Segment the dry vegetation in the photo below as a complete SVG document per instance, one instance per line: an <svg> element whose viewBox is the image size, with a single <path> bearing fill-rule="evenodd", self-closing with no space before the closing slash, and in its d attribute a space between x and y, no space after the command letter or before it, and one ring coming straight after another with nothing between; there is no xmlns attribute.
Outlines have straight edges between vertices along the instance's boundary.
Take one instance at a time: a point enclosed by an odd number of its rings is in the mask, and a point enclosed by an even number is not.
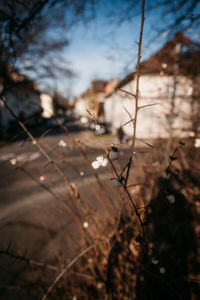
<svg viewBox="0 0 200 300"><path fill-rule="evenodd" d="M63 125L59 124L66 135L66 143L71 146L63 149L55 145L44 144L44 140L36 139L18 119L18 123L41 154L41 169L37 170L40 175L39 180L29 173L28 167L17 163L17 170L30 177L56 200L46 205L40 205L27 214L1 226L0 233L2 238L1 249L0 289L2 299L150 299L200 299L199 273L200 261L200 230L199 219L200 211L199 148L194 147L195 137L183 141L175 140L156 140L153 145L135 148L139 90L140 62L144 16L143 10L142 17L138 56L137 79L137 89L134 101L135 105L135 116L133 121L134 133L131 146L125 149L122 144L118 147L119 159L114 160L109 156L112 150L105 143L98 155L103 155L109 162L106 172L109 178L114 178L119 182L119 187L114 186L113 180L102 181L98 170L92 168L88 155L88 150L84 140L76 140ZM68 155L78 151L83 162L87 167L87 172L94 178L91 182L73 161L67 161ZM81 184L72 183L67 176L74 171L80 179ZM123 159L128 151L128 162ZM62 187L56 186L62 178ZM88 188L83 190L83 183ZM92 197L94 201L88 201ZM94 158L97 154L95 149Z"/></svg>
<svg viewBox="0 0 200 300"><path fill-rule="evenodd" d="M157 141L153 147L134 153L133 166L130 171L129 192L134 200L145 230L145 242L143 238L141 227L130 201L123 192L123 188L118 188L121 196L121 201L115 192L116 186L109 192L113 183L101 183L101 191L94 183L94 208L87 200L89 196L80 192L80 196L76 198L77 202L71 206L71 201L75 201L74 192L69 196L45 207L39 207L40 214L28 215L11 222L1 227L2 246L1 250L1 289L2 299L41 299L45 299L48 291L47 299L195 299L199 299L199 238L200 230L199 226L200 200L199 164L198 160L199 149L194 147L194 139L186 140L184 146L175 140L173 149L180 146L175 155L170 157L166 141ZM70 216L73 223L65 223ZM91 194L91 186L87 186Z"/></svg>

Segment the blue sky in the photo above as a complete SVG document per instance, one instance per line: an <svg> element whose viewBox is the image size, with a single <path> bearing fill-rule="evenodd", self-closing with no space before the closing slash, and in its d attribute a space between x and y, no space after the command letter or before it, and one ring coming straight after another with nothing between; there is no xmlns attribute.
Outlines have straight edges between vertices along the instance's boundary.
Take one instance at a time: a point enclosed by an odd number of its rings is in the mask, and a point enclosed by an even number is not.
<svg viewBox="0 0 200 300"><path fill-rule="evenodd" d="M113 78L121 78L134 69L136 63L137 53L137 44L139 32L139 18L136 18L132 24L126 23L121 24L118 28L114 26L109 27L109 24L98 24L101 22L92 22L86 26L80 25L75 28L71 34L71 41L70 46L66 49L65 54L66 58L69 62L72 69L76 74L76 77L70 82L73 95L77 95L86 90L89 85L91 80L98 79L102 79L109 80ZM143 59L149 55L152 51L152 45L151 48L143 49Z"/></svg>
<svg viewBox="0 0 200 300"><path fill-rule="evenodd" d="M86 24L79 23L68 33L70 44L64 52L64 57L68 62L70 67L76 75L73 79L68 80L64 78L60 80L58 87L65 93L69 93L73 96L77 96L88 88L92 80L96 79L109 80L113 78L123 78L129 72L133 71L135 67L137 58L137 42L139 38L140 24L140 13L136 11L136 17L130 22L125 19L122 23L112 22L115 16L105 17L105 12L115 3L121 5L114 10L118 14L116 17L119 18L119 12L123 1L119 0L114 1L113 0L99 2L102 4L98 8L98 13L94 20ZM167 32L164 30L162 35L152 43L148 43L156 34L156 30L166 24L170 21L171 16L161 17L158 9L157 13L146 13L146 18L144 27L142 60L146 59L160 48L168 40ZM191 38L195 38L199 41L199 37L195 37L196 31L192 29L188 34Z"/></svg>

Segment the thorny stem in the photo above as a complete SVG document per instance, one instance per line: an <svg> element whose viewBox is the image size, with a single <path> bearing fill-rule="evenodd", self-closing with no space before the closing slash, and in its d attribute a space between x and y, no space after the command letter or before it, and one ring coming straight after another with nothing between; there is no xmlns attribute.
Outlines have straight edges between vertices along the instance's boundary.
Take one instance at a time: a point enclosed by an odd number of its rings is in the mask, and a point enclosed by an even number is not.
<svg viewBox="0 0 200 300"><path fill-rule="evenodd" d="M142 0L141 7L142 5L141 20L140 33L138 45L138 56L137 61L136 82L136 93L135 95L128 92L127 93L132 95L135 99L135 110L133 120L133 130L132 143L130 151L130 156L129 161L127 165L123 170L122 173L127 167L127 171L125 181L122 181L120 176L117 171L112 161L112 160L109 159L109 155L107 153L107 156L114 171L118 179L121 183L123 188L131 203L133 207L134 211L136 215L142 231L143 239L145 247L147 246L145 235L144 224L142 220L139 212L127 188L127 184L130 172L132 161L132 157L134 153L135 142L136 138L136 133L137 117L139 109L138 101L139 99L139 90L140 70L141 51L142 45L142 41L144 24L145 16L144 17L145 9L145 0Z"/></svg>
<svg viewBox="0 0 200 300"><path fill-rule="evenodd" d="M133 155L135 143L136 136L136 132L137 118L139 107L138 109L139 89L140 71L141 50L142 46L142 41L144 24L145 16L144 17L145 7L145 0L142 0L142 5L141 3L142 8L141 19L140 34L138 46L138 53L137 64L136 81L136 85L135 104L135 109L134 120L135 120L133 124L134 128L133 129L133 133L131 149L131 156Z"/></svg>
<svg viewBox="0 0 200 300"><path fill-rule="evenodd" d="M132 163L132 157L134 153L135 143L136 137L137 119L139 108L140 110L139 103L139 90L140 70L140 65L141 55L142 41L144 25L145 18L144 13L145 15L145 0L142 0L142 5L141 3L142 8L141 19L140 33L138 45L138 56L137 60L136 77L136 94L133 94L124 90L120 89L123 91L128 94L129 94L133 97L134 97L135 108L134 113L134 117L128 122L124 124L124 125L132 121L133 125L133 131L132 142L130 152L130 157L128 165L127 173L125 182L127 185L128 177L129 179L129 174Z"/></svg>
<svg viewBox="0 0 200 300"><path fill-rule="evenodd" d="M136 215L140 226L142 231L143 239L145 247L147 246L146 239L145 235L144 224L141 218L139 211L130 194L127 188L126 181L126 179L125 178L125 182L121 181L121 177L118 173L112 161L109 157L109 154L107 157L112 167L114 172L116 175L118 179L121 183L123 188L123 189L128 197L133 207L134 211ZM129 162L128 167L127 173L129 172L130 168L130 166L131 162ZM131 157L130 160L131 161Z"/></svg>

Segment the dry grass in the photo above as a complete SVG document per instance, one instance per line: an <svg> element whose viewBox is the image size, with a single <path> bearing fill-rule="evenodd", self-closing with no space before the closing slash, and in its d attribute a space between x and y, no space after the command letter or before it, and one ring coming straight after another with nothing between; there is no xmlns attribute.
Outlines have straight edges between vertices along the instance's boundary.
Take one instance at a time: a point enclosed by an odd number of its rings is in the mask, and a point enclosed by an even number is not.
<svg viewBox="0 0 200 300"><path fill-rule="evenodd" d="M135 114L132 120L134 132L131 145L127 156L122 146L118 149L120 160L113 160L110 156L110 150L103 140L104 150L94 151L94 158L98 155L103 155L110 163L105 173L107 177L103 181L99 171L92 168L88 148L83 139L76 139L63 124L57 122L66 135L64 148L59 148L58 144L52 145L34 137L23 122L18 120L2 96L2 101L32 142L40 155L41 168L37 169L34 176L29 170L29 165L15 161L13 168L19 173L29 177L53 199L46 204L44 200L26 213L2 224L0 231L2 242L0 254L1 299L133 299L193 299L200 299L199 276L200 252L199 237L200 233L199 216L200 212L199 149L194 147L194 139L189 139L183 142L158 140L152 146L146 143L143 149L135 148L137 117L138 110L144 108L139 106L139 87L141 51L144 20L144 9L145 1L142 0L142 10L141 27L138 49L136 94L132 95L135 108ZM77 152L86 168L86 175L77 167L76 163L68 159L69 155L73 156ZM121 186L116 188L108 178L115 178ZM76 182L70 180L72 174L76 178Z"/></svg>

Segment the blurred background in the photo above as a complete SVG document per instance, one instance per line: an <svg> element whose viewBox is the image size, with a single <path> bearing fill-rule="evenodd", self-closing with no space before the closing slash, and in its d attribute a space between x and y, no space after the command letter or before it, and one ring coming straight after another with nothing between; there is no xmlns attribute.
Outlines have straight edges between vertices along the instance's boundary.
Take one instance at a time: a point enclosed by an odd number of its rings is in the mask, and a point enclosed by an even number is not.
<svg viewBox="0 0 200 300"><path fill-rule="evenodd" d="M148 257L144 257L141 230L131 206L121 187L116 188L116 174L109 163L107 154L114 145L118 150L118 159L112 163L121 177L127 169L132 140L135 109L134 102L136 90L136 69L141 19L141 1L127 0L32 0L1 0L0 5L0 235L1 239L0 254L0 299L154 299L199 299L200 227L199 223L200 207L200 48L200 5L198 0L171 1L155 0L146 1L140 70L139 105L135 149L127 188L144 222L148 243Z"/></svg>

